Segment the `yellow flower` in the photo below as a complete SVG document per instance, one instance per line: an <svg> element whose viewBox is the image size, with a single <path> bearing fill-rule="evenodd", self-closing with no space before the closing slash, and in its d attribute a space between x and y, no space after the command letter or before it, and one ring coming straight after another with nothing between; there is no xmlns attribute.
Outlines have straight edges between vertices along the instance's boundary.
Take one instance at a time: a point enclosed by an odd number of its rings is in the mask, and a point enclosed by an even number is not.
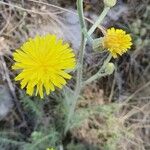
<svg viewBox="0 0 150 150"><path fill-rule="evenodd" d="M131 39L132 40L130 35L128 34L126 34L126 32L120 29L110 28L112 29L108 29L105 36L103 37L102 42L104 48L108 49L108 50L112 55L115 59L116 58L119 56L117 55L121 55L126 52L131 48L132 43Z"/></svg>
<svg viewBox="0 0 150 150"><path fill-rule="evenodd" d="M43 93L45 89L47 96L50 92L55 90L55 87L62 88L62 86L66 84L65 78L66 79L70 79L71 77L67 72L66 74L66 70L73 69L75 68L75 55L72 50L67 43L63 43L62 39L57 39L55 35L48 34L44 36L37 36L33 39L29 38L27 42L23 44L21 48L17 49L13 54L14 60L16 61L12 68L16 70L20 70L20 74L15 78L16 81L20 80L21 82L21 87L22 89L26 87L26 91L28 95L33 95L35 88L35 95L39 94L42 99L43 97Z"/></svg>

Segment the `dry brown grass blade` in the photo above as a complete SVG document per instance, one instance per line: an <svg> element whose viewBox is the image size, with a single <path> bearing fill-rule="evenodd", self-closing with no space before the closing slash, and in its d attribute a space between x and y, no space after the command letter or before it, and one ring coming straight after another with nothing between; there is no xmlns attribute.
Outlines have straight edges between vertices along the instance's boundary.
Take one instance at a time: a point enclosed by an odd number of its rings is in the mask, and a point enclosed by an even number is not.
<svg viewBox="0 0 150 150"><path fill-rule="evenodd" d="M122 105L126 105L131 99L135 97L135 95L139 93L141 91L146 88L150 85L150 81L147 82L147 83L142 86L132 94L126 99Z"/></svg>
<svg viewBox="0 0 150 150"><path fill-rule="evenodd" d="M56 18L52 16L58 14L58 12L56 13L57 12L52 13L54 12L40 12L39 10L37 11L24 8L10 3L2 2L0 0L0 4L10 6L10 7L18 9L22 11L33 13L41 15L50 15L53 19ZM62 7L47 3L43 2L41 2L34 0L29 0L29 1L45 5L58 9L62 11L67 12L73 14L77 16L78 15L77 12L74 12L68 9L62 8ZM95 22L90 19L86 17L84 17L86 21L87 21L92 24L95 24L93 23ZM98 28L99 29L103 32L105 28L103 26L99 25Z"/></svg>
<svg viewBox="0 0 150 150"><path fill-rule="evenodd" d="M42 15L50 15L53 13L47 12L41 12L33 10L28 9L18 6L14 4L4 2L0 1L0 4L10 6L10 7L18 9L24 11L37 14Z"/></svg>

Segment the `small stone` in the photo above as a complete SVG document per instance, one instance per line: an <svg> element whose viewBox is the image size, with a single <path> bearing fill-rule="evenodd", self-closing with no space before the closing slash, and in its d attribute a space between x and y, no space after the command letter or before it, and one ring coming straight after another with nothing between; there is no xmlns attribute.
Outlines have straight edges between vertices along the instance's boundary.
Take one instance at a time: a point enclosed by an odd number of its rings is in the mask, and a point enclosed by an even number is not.
<svg viewBox="0 0 150 150"><path fill-rule="evenodd" d="M5 85L0 85L0 119L1 121L4 117L8 116L7 115L11 110L13 106L12 98L9 92L9 90L7 86Z"/></svg>

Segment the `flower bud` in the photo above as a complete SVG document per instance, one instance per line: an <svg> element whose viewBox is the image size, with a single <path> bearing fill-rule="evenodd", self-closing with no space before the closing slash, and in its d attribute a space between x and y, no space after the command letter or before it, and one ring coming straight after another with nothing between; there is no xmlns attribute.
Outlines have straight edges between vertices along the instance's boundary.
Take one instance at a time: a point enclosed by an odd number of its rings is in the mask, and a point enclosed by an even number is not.
<svg viewBox="0 0 150 150"><path fill-rule="evenodd" d="M135 44L138 48L143 42L144 41L140 38L138 38L135 42Z"/></svg>
<svg viewBox="0 0 150 150"><path fill-rule="evenodd" d="M117 0L103 0L105 5L105 6L109 7L113 7L117 2Z"/></svg>
<svg viewBox="0 0 150 150"><path fill-rule="evenodd" d="M142 28L140 31L140 34L141 36L145 36L147 32L147 29L146 28Z"/></svg>
<svg viewBox="0 0 150 150"><path fill-rule="evenodd" d="M94 39L93 42L92 46L94 50L100 50L102 47L102 38L96 38L98 39Z"/></svg>
<svg viewBox="0 0 150 150"><path fill-rule="evenodd" d="M114 72L115 68L115 67L113 63L108 63L105 69L105 74L106 72L109 76L110 75Z"/></svg>

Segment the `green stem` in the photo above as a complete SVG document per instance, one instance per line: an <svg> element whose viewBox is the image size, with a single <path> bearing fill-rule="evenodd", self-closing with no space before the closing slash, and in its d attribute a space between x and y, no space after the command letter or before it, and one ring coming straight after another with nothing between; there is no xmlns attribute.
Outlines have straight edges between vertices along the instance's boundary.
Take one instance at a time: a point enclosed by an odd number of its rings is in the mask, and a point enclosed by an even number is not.
<svg viewBox="0 0 150 150"><path fill-rule="evenodd" d="M83 33L82 32L81 47L80 45L79 58L78 62L77 75L77 81L75 91L75 98L77 95L77 98L80 93L80 91L82 83L82 76L83 72L82 74L83 65L84 53L85 47L87 40L87 39ZM86 27L84 19L83 8L83 0L77 0L77 6L79 17L79 19L81 28L81 32L83 28L84 29L86 30Z"/></svg>
<svg viewBox="0 0 150 150"><path fill-rule="evenodd" d="M105 60L103 65L97 73L85 81L83 85L84 86L96 80L97 79L102 77L108 75L108 73L103 73L104 70L107 65L110 61L112 57L112 56L110 53L109 55L106 60Z"/></svg>
<svg viewBox="0 0 150 150"><path fill-rule="evenodd" d="M105 17L110 9L110 7L105 7L103 11L97 20L92 26L88 32L89 37L95 30L102 22Z"/></svg>
<svg viewBox="0 0 150 150"><path fill-rule="evenodd" d="M77 71L77 81L74 94L72 101L72 103L70 107L65 130L65 134L66 134L70 127L71 121L72 118L74 114L77 101L80 94L80 92L83 86L82 81L83 71L82 73L83 69L83 64L84 54L85 46L87 42L87 37L91 35L103 20L104 18L107 14L110 8L109 7L105 7L102 13L99 17L97 21L93 25L87 33L87 31L84 18L83 7L83 0L77 0L77 7L79 18L81 28L82 36L81 44L79 54L78 66ZM88 35L88 36L85 34L85 31ZM91 38L90 40L92 40Z"/></svg>
<svg viewBox="0 0 150 150"><path fill-rule="evenodd" d="M91 35L95 30L102 22L105 17L110 9L110 7L107 7L105 6L103 11L100 15L96 21L89 30L88 33L86 29L85 31L85 28L82 28L82 31L87 39L92 43L93 42L93 38L92 40Z"/></svg>
<svg viewBox="0 0 150 150"><path fill-rule="evenodd" d="M86 26L84 18L83 5L83 0L77 0L77 9L79 18L80 26L81 26L81 30L84 29L86 29Z"/></svg>
<svg viewBox="0 0 150 150"><path fill-rule="evenodd" d="M70 126L70 122L75 110L75 107L80 93L82 86L82 75L83 65L84 53L85 47L87 40L87 39L83 33L82 31L82 37L80 49L79 54L78 64L77 73L77 81L75 89L75 91L72 102L69 112L67 120L67 122L65 130L65 135L68 130ZM79 19L81 28L81 32L83 28L84 29L86 30L86 27L84 19L83 8L83 0L77 0L77 6L79 17Z"/></svg>

